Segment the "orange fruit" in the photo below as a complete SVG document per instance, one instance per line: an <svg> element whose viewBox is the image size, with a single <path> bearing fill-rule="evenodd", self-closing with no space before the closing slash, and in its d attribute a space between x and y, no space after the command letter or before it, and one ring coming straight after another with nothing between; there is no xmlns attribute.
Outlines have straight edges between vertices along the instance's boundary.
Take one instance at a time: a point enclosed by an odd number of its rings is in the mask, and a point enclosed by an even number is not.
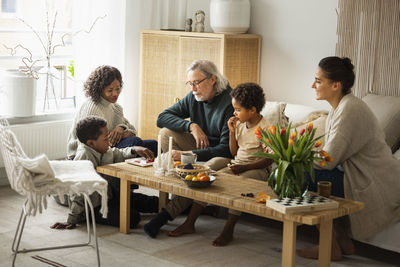
<svg viewBox="0 0 400 267"><path fill-rule="evenodd" d="M180 162L182 161L175 161L174 164L174 168L175 168L182 163Z"/></svg>
<svg viewBox="0 0 400 267"><path fill-rule="evenodd" d="M205 173L201 172L197 174L197 177L207 176Z"/></svg>
<svg viewBox="0 0 400 267"><path fill-rule="evenodd" d="M206 175L200 177L200 181L210 181L210 177Z"/></svg>

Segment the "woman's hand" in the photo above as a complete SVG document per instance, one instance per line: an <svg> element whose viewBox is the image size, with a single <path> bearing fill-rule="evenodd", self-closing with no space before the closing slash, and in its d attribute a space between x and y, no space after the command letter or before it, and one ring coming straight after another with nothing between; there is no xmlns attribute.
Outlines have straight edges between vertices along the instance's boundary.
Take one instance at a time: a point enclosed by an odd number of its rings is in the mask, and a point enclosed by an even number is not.
<svg viewBox="0 0 400 267"><path fill-rule="evenodd" d="M130 131L124 131L124 133L122 135L122 139L134 136L137 136L135 134Z"/></svg>
<svg viewBox="0 0 400 267"><path fill-rule="evenodd" d="M132 151L136 152L139 156L144 157L148 160L154 161L154 157L155 158L153 153L150 149L140 146L133 146L132 149Z"/></svg>
<svg viewBox="0 0 400 267"><path fill-rule="evenodd" d="M201 149L202 149L206 148L210 146L209 141L207 136L204 132L200 127L200 126L195 123L191 123L190 126L190 131L196 141L196 148Z"/></svg>
<svg viewBox="0 0 400 267"><path fill-rule="evenodd" d="M108 138L109 136L109 143L111 147L115 146L116 144L120 142L122 138L124 133L124 129L123 128L118 126L119 127L117 127L109 133Z"/></svg>
<svg viewBox="0 0 400 267"><path fill-rule="evenodd" d="M231 132L235 132L237 121L240 120L236 117L232 117L228 120L227 125L228 123L228 127L230 131Z"/></svg>

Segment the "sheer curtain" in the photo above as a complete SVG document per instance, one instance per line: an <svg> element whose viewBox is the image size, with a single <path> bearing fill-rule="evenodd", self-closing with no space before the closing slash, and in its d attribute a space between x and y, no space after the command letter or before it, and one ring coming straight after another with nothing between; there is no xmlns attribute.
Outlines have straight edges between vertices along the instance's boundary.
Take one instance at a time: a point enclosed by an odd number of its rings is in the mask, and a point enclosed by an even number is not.
<svg viewBox="0 0 400 267"><path fill-rule="evenodd" d="M400 96L400 18L400 1L396 0L371 0L367 1L363 0L356 0L352 1L344 0L340 0L338 11L338 26L337 30L338 38L336 53L339 56L345 56L351 58L355 65L356 79L353 91L355 95L362 97L369 93L384 95Z"/></svg>

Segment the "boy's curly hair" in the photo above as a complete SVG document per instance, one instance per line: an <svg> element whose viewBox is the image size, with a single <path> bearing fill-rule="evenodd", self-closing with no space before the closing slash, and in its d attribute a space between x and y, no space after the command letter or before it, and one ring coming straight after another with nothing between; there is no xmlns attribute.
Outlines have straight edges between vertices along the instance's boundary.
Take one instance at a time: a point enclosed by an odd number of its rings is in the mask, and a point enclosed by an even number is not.
<svg viewBox="0 0 400 267"><path fill-rule="evenodd" d="M76 129L76 133L78 140L82 143L87 144L88 139L89 140L97 140L97 139L101 134L101 128L105 127L107 126L107 122L103 118L96 116L89 116L85 118L80 120L77 124Z"/></svg>
<svg viewBox="0 0 400 267"><path fill-rule="evenodd" d="M265 95L263 90L258 84L252 83L242 83L232 90L231 95L231 97L235 99L241 106L247 109L252 109L250 108L255 107L257 112L260 113L264 106L266 101L265 99Z"/></svg>
<svg viewBox="0 0 400 267"><path fill-rule="evenodd" d="M104 89L111 84L115 80L117 80L121 83L121 89L123 85L122 76L120 72L117 68L107 65L103 65L96 68L90 75L84 84L84 88L85 96L90 98L96 103L100 102L101 95Z"/></svg>

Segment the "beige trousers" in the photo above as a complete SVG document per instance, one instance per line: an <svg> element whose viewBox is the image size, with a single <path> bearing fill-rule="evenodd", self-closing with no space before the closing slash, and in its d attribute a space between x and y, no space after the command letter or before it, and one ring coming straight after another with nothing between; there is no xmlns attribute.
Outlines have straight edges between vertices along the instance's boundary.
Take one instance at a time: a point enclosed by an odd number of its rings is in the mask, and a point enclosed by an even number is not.
<svg viewBox="0 0 400 267"><path fill-rule="evenodd" d="M160 131L161 139L161 148L163 152L168 152L169 138L171 135L173 138L172 149L177 150L185 151L192 150L196 150L196 142L194 138L190 133L182 132L177 132L163 127ZM174 195L171 200L167 205L165 209L173 219L175 218L185 210L190 207L194 200L187 198L183 197ZM211 169L216 171L227 166L227 165L232 159L220 157L216 157L206 162L205 165L209 166Z"/></svg>

